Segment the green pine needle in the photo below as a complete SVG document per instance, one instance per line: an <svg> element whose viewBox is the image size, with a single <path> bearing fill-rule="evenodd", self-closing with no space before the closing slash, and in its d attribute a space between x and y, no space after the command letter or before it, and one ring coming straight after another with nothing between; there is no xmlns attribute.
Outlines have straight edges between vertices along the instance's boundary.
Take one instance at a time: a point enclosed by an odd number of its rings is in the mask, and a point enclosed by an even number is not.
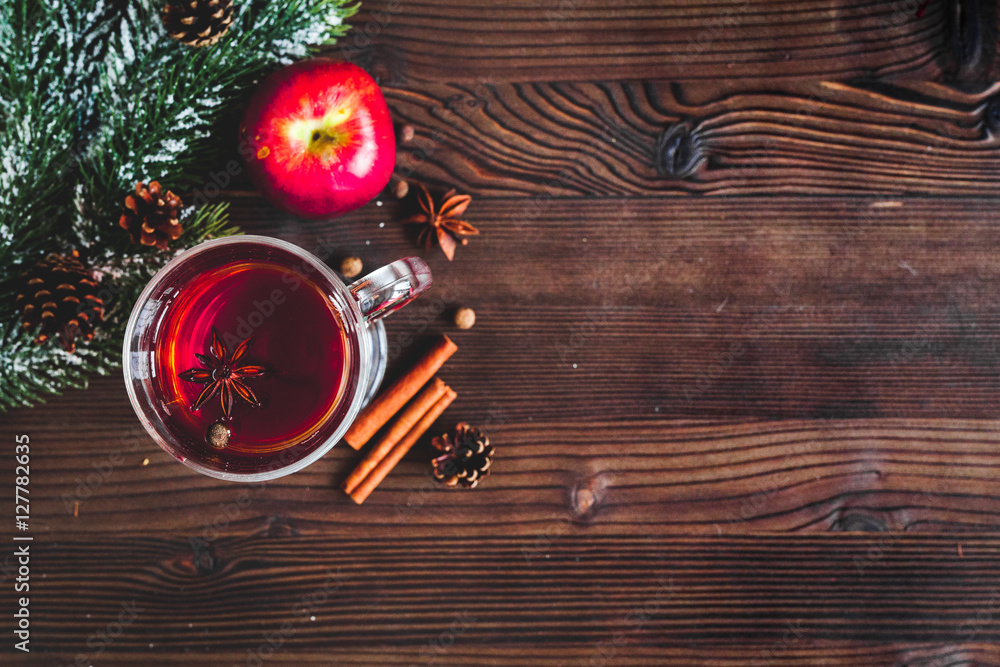
<svg viewBox="0 0 1000 667"><path fill-rule="evenodd" d="M124 198L139 181L157 181L180 195L206 182L207 171L232 149L233 133L219 130L219 124L237 112L259 80L281 65L313 54L318 46L331 44L348 29L342 22L358 10L341 0L238 0L230 32L214 46L195 50L168 38L159 20L161 2L150 0L0 0L0 144L5 148L0 160L0 410L33 405L68 388L84 387L90 374L107 374L120 365L124 327L140 290L172 254L132 244L118 222ZM78 341L74 354L66 353L55 340L36 346L33 332L23 330L13 302L23 268L48 253L77 249L114 296L92 342ZM228 220L228 205L219 203L183 211L184 234L171 247L186 248L205 240L240 233Z"/></svg>

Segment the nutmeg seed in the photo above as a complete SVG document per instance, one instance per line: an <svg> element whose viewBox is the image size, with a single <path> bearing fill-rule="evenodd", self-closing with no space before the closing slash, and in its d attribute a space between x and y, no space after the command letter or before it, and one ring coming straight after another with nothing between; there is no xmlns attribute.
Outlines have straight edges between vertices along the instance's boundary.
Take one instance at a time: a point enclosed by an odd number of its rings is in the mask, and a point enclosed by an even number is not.
<svg viewBox="0 0 1000 667"><path fill-rule="evenodd" d="M474 310L468 307L458 308L454 316L454 321L457 327L464 330L470 329L475 323L476 319L476 315Z"/></svg>
<svg viewBox="0 0 1000 667"><path fill-rule="evenodd" d="M341 274L346 278L353 278L357 276L361 273L363 266L361 259L353 256L345 258L341 263L340 268Z"/></svg>
<svg viewBox="0 0 1000 667"><path fill-rule="evenodd" d="M399 180L394 186L393 190L394 194L398 199L402 199L406 197L409 191L409 186L406 180Z"/></svg>
<svg viewBox="0 0 1000 667"><path fill-rule="evenodd" d="M216 449L225 449L228 445L231 435L229 428L221 422L214 422L208 429L206 435L206 439L209 445Z"/></svg>

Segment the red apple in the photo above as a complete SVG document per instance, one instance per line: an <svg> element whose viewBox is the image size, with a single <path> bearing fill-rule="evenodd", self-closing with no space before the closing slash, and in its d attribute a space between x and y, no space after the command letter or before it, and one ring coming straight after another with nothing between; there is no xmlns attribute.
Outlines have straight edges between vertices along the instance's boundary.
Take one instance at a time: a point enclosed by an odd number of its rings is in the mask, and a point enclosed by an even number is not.
<svg viewBox="0 0 1000 667"><path fill-rule="evenodd" d="M388 182L394 169L396 151L394 133L389 111L381 91L370 75L353 64L317 57L288 66L267 77L255 92L245 113L241 129L241 151L247 159L248 172L259 191L276 206L299 216L314 218L335 216L362 206L381 192Z"/></svg>

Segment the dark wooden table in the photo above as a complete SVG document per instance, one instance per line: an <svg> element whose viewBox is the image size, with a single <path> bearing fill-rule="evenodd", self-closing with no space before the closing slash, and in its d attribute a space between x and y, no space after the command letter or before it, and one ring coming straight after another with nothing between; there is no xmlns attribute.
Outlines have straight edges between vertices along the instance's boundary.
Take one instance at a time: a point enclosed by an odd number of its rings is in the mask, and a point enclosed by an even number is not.
<svg viewBox="0 0 1000 667"><path fill-rule="evenodd" d="M5 444L2 518L12 522L13 436L28 433L32 448L31 661L13 653L9 631L0 662L65 665L395 665L1000 665L1000 420L1000 87L997 77L997 6L986 0L720 0L697 2L514 1L484 8L466 0L366 0L352 32L331 52L368 67L384 86L396 120L415 127L416 139L400 147L399 174L475 196L467 218L483 231L449 263L432 251L436 290L388 322L390 342L404 342L390 374L441 331L453 336L461 349L441 374L460 393L441 425L465 419L488 428L498 449L493 474L479 491L439 491L428 475L429 445L420 444L360 508L336 488L359 455L343 445L301 473L262 485L235 485L196 475L157 448L140 429L117 373L35 409L1 415ZM417 250L391 195L337 220L310 223L278 213L250 191L228 191L238 224L312 248L323 242L374 267ZM14 556L4 550L4 628L12 626ZM480 317L474 330L457 332L447 318L456 305L472 306Z"/></svg>

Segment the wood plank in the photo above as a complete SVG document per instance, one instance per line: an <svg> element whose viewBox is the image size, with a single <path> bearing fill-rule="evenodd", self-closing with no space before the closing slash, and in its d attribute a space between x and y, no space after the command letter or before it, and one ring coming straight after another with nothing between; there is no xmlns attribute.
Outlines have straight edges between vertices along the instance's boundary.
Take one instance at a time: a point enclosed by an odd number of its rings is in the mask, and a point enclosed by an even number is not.
<svg viewBox="0 0 1000 667"><path fill-rule="evenodd" d="M625 645L637 662L658 655L694 656L716 650L723 665L738 651L763 661L786 651L818 661L821 648L857 655L862 645L873 645L882 658L909 657L908 665L944 657L995 660L996 651L983 645L1000 640L1000 619L995 612L1000 582L1000 539L891 535L759 536L751 538L683 539L581 537L553 541L542 560L527 560L522 553L534 543L522 537L351 538L250 535L218 541L212 566L200 569L186 540L127 537L101 543L66 540L35 545L34 571L45 576L33 590L33 625L41 650L72 655L86 651L86 640L115 622L126 604L138 611L108 649L112 653L188 653L193 658L248 651L278 634L286 660L297 650L375 655L432 651L444 641L460 655L487 665L495 645L508 656L518 650L528 665L535 654L554 663L554 651L573 646L567 656L597 655ZM453 656L443 653L441 663L453 664Z"/></svg>
<svg viewBox="0 0 1000 667"><path fill-rule="evenodd" d="M1000 267L991 254L1000 234L995 204L987 200L887 200L759 198L715 200L561 200L547 203L545 235L509 200L476 200L468 215L485 233L460 251L454 264L430 254L438 290L388 321L391 342L398 347L394 373L436 332L450 332L461 349L441 374L460 394L446 421L462 418L488 426L509 458L498 459L497 478L469 510L489 515L503 505L514 523L540 531L584 527L616 533L637 529L668 534L789 530L813 531L858 524L894 529L995 530L998 510L989 482L996 464L994 422L957 419L994 419L1000 319L993 297ZM117 376L38 409L5 414L5 427L39 439L44 463L36 480L48 500L38 505L39 528L61 536L73 531L200 531L205 525L204 507L235 502L239 488L190 475L152 445L137 425ZM297 516L295 531L398 530L416 503L417 524L452 534L476 529L447 507L450 497L426 494L426 459L411 458L363 509L340 516L350 505L331 491L349 468L351 451L336 449L329 459L260 494L260 502L225 530L290 530L287 516ZM358 252L369 268L414 251L389 200L333 222L293 222L249 197L237 201L236 217L251 231L274 232L313 250L322 241L337 253ZM457 332L448 325L448 312L460 303L476 307L480 320L470 332ZM87 520L74 521L71 512L75 498ZM805 421L754 425L761 418ZM721 453L699 474L712 447ZM112 480L102 479L105 465L113 467Z"/></svg>
<svg viewBox="0 0 1000 667"><path fill-rule="evenodd" d="M448 366L447 378L461 395L454 411L477 410L468 416L479 421L500 410L508 421L608 421L620 419L847 418L995 418L995 398L1000 387L1000 309L995 298L1000 272L993 250L1000 242L996 200L886 199L693 198L660 200L477 200L472 203L468 218L484 231L449 264L437 251L426 253L438 281L434 291L389 321L391 350L400 362L419 353L420 338L444 331L454 333L461 351ZM331 222L294 221L250 197L237 200L233 216L250 232L273 233L313 250L325 243L335 264L343 254L358 254L370 269L416 251L411 231L397 224L399 205L391 199ZM460 304L476 308L480 319L471 332L456 332L449 322L449 313Z"/></svg>
<svg viewBox="0 0 1000 667"><path fill-rule="evenodd" d="M4 414L5 433L31 433L36 464L32 481L38 637L61 660L77 653L133 599L146 610L110 648L125 660L152 649L166 655L242 655L286 619L298 625L281 650L323 652L377 663L381 650L418 652L465 612L486 620L455 643L555 663L607 646L627 622L628 613L655 599L658 576L673 577L678 589L625 644L632 664L648 664L661 655L769 655L793 622L810 632L785 664L804 664L843 649L844 661L873 644L887 662L991 661L996 656L974 643L998 640L997 569L996 422L959 417L992 417L1000 321L993 298L999 266L990 253L1000 236L994 199L746 198L475 200L467 216L484 231L450 263L430 254L438 290L389 323L391 343L426 324L416 343L400 346L394 368L437 331L453 333L461 349L443 375L461 396L447 417L486 423L500 447L495 475L479 493L429 492L425 452L415 451L363 507L357 509L334 488L357 455L343 447L297 476L249 488L195 476L156 449L137 427L118 377L107 378L40 409ZM414 251L413 240L397 223L399 204L386 200L332 222L292 221L249 196L235 200L235 216L250 232L275 233L309 248L359 254L369 268ZM355 575L333 607L324 607L308 625L291 608L340 566ZM455 333L446 315L458 302L474 306L481 316L474 330ZM719 359L736 340L746 347L731 364ZM798 536L758 536L759 531L797 531ZM863 537L840 531L882 531Z"/></svg>
<svg viewBox="0 0 1000 667"><path fill-rule="evenodd" d="M416 664L509 667L520 665L543 667L565 667L569 665L639 667L652 667L662 665L697 665L701 667L743 667L755 665L802 667L862 664L871 667L950 667L961 665L996 667L1000 664L1000 648L992 644L957 643L933 644L910 642L889 645L800 639L790 631L787 642L784 638L767 645L711 645L647 647L632 645L628 635L621 630L609 632L607 640L583 647L572 645L551 647L535 645L509 646L493 643L474 646L463 645L457 635L453 644L451 629L446 629L417 648L394 645L355 649L335 647L282 650L279 637L271 641L280 648L270 654L271 645L265 640L243 651L213 650L204 658L190 651L174 653L155 649L102 653L100 664L111 666L173 667L182 661L186 665L236 665L255 664L246 651L272 656L263 662L268 665L412 665ZM45 655L61 658L60 664L71 664L76 654L52 652ZM14 656L11 664L34 664Z"/></svg>
<svg viewBox="0 0 1000 667"><path fill-rule="evenodd" d="M495 7L465 0L400 2L396 0L373 0L362 5L361 13L349 22L356 28L330 50L330 54L355 60L392 85L415 79L460 82L501 82L648 79L687 81L711 78L753 79L764 82L790 78L847 79L861 77L932 79L944 76L988 77L991 51L984 57L979 52L992 45L988 12L973 2L894 2L860 3L843 0L716 0L694 4L625 0L611 8L597 0L518 0ZM954 28L959 5L965 11L966 29L960 32Z"/></svg>
<svg viewBox="0 0 1000 667"><path fill-rule="evenodd" d="M9 432L31 434L33 445L33 528L47 540L180 534L209 542L218 537L258 533L336 537L412 535L470 536L495 535L497 531L528 532L537 540L529 557L541 558L548 544L573 535L733 535L769 531L816 533L834 530L984 532L1000 528L1000 499L992 484L1000 469L998 421L868 420L704 424L662 421L488 423L486 427L498 451L490 480L476 493L453 493L440 489L430 476L431 448L422 442L359 508L336 488L361 456L342 445L302 472L264 485L236 485L195 475L157 448L133 418L121 387L103 381L87 393L87 401L64 397L41 409L13 414ZM112 407L88 418L88 407L106 400ZM460 418L452 411L441 424Z"/></svg>
<svg viewBox="0 0 1000 667"><path fill-rule="evenodd" d="M965 91L936 84L913 84L806 82L751 88L742 80L720 84L590 83L465 85L429 83L385 90L396 122L414 126L416 139L400 146L397 173L407 177L486 196L546 198L576 196L665 196L691 194L742 195L764 193L895 195L920 194L997 196L1000 166L1000 104L995 100L1000 84L981 85Z"/></svg>
<svg viewBox="0 0 1000 667"><path fill-rule="evenodd" d="M447 315L460 303L478 310L477 328L455 337L462 351L449 366L448 379L461 395L455 409L471 404L483 412L501 408L509 420L613 420L623 418L837 418L876 417L993 418L1000 381L1000 308L995 301L1000 269L992 249L1000 245L996 200L947 199L759 198L635 200L603 199L475 200L467 217L483 231L449 263L435 250L427 254L437 278L438 289L390 322L390 343L411 342L404 335L452 331ZM401 217L394 199L328 223L293 222L250 198L240 200L234 215L250 231L276 233L309 249L324 241L338 253L357 253L371 268L416 251L411 231L393 222ZM412 342L401 354L416 354Z"/></svg>

